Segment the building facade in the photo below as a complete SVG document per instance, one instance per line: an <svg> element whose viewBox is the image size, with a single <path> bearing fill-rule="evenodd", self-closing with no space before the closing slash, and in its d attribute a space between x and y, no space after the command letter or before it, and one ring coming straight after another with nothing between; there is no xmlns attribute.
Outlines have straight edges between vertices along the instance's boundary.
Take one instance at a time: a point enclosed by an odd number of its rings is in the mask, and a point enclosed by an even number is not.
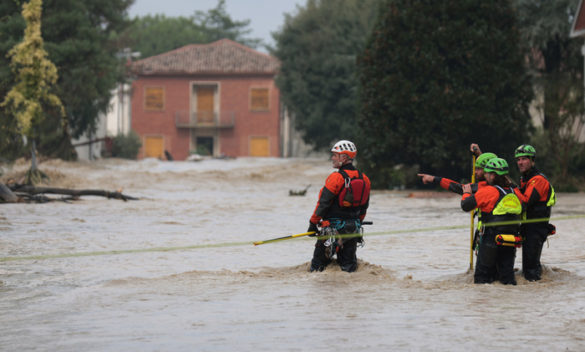
<svg viewBox="0 0 585 352"><path fill-rule="evenodd" d="M132 85L132 129L137 132L143 142L139 157L171 158L175 160L186 160L191 154L208 155L218 157L265 156L276 157L282 155L279 92L274 81L279 65L277 59L227 39L223 39L209 44L192 44L166 53L136 61L131 65L134 78Z"/></svg>
<svg viewBox="0 0 585 352"><path fill-rule="evenodd" d="M117 85L116 89L112 90L109 106L106 112L98 115L95 132L92 134L86 133L76 139L72 139L72 143L80 160L93 160L108 156L111 148L111 142L113 138L119 135L127 135L130 131L130 102L131 98L130 94L131 90L130 85L125 83L121 83Z"/></svg>

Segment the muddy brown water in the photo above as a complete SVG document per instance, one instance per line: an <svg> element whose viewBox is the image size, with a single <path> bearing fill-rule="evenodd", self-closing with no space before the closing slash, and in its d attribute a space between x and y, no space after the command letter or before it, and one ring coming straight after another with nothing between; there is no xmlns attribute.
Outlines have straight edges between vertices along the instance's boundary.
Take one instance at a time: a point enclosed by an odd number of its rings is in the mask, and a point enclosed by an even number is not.
<svg viewBox="0 0 585 352"><path fill-rule="evenodd" d="M254 247L251 242L305 231L322 183L331 170L328 160L241 159L233 160L207 160L195 163L181 162L103 160L93 163L46 161L40 167L54 177L52 186L117 190L143 199L132 203L87 196L74 203L0 205L0 349L4 351L332 351L337 349L372 351L581 351L585 350L585 223L583 217L557 221L557 235L550 238L543 251L544 277L539 283L526 282L517 271L518 286L474 285L469 271L469 214L460 211L458 197L418 195L408 191L375 191L367 218L375 223L366 228L365 246L358 249L359 269L350 275L332 264L322 273L307 272L314 240L303 237ZM552 218L585 214L585 199L582 194L559 194ZM289 197L289 190L302 190L312 184L305 197ZM516 268L520 269L521 253L517 253ZM452 225L452 230L432 229ZM46 255L64 255L55 259Z"/></svg>

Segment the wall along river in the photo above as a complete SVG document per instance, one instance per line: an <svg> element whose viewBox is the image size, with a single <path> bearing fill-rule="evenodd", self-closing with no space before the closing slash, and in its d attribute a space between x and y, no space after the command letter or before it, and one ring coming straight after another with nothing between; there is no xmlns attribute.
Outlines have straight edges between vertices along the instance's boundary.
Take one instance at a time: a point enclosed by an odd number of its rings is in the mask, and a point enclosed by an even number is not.
<svg viewBox="0 0 585 352"><path fill-rule="evenodd" d="M253 247L254 241L304 232L324 180L332 170L327 159L245 159L184 162L101 160L94 163L47 161L40 168L52 176L52 187L119 189L142 200L126 202L86 196L74 203L0 204L0 351L322 351L343 350L536 351L585 351L585 219L571 216L585 214L585 200L582 194L560 194L552 215L558 231L543 248L544 273L542 282L526 282L517 271L518 286L474 285L469 268L469 214L459 210L459 197L442 192L439 197L408 197L409 191L374 191L367 219L375 223L366 228L365 247L358 249L359 271L349 274L332 265L322 273L307 272L315 240L305 237ZM302 189L311 184L306 197L289 197L289 190ZM521 266L521 252L517 252L516 269ZM445 226L458 227L450 230L439 229Z"/></svg>

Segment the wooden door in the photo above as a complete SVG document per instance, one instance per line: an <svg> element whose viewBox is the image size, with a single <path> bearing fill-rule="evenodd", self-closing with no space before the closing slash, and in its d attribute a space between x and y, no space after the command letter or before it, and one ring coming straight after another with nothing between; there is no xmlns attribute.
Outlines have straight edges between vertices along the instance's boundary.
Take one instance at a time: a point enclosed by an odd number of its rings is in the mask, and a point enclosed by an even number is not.
<svg viewBox="0 0 585 352"><path fill-rule="evenodd" d="M144 157L152 157L162 159L164 154L164 140L162 136L145 136Z"/></svg>
<svg viewBox="0 0 585 352"><path fill-rule="evenodd" d="M251 137L250 140L250 156L261 157L266 157L270 155L269 150L269 141L268 137Z"/></svg>
<svg viewBox="0 0 585 352"><path fill-rule="evenodd" d="M197 124L214 124L214 104L215 86L198 86L196 91L197 93Z"/></svg>

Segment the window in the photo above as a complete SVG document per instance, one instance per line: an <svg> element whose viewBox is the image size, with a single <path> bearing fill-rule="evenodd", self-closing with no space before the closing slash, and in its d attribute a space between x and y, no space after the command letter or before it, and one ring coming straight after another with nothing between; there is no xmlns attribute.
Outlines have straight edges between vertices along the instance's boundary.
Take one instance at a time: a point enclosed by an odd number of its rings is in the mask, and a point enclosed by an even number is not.
<svg viewBox="0 0 585 352"><path fill-rule="evenodd" d="M250 111L269 111L269 88L251 88L250 93Z"/></svg>
<svg viewBox="0 0 585 352"><path fill-rule="evenodd" d="M160 111L164 109L164 87L145 87L145 110L150 111Z"/></svg>
<svg viewBox="0 0 585 352"><path fill-rule="evenodd" d="M259 157L268 157L270 154L270 150L269 137L263 137L257 136L259 137L250 137L249 144L249 150L250 156Z"/></svg>
<svg viewBox="0 0 585 352"><path fill-rule="evenodd" d="M164 154L164 140L162 136L146 136L144 146L144 157L152 157L162 159Z"/></svg>

